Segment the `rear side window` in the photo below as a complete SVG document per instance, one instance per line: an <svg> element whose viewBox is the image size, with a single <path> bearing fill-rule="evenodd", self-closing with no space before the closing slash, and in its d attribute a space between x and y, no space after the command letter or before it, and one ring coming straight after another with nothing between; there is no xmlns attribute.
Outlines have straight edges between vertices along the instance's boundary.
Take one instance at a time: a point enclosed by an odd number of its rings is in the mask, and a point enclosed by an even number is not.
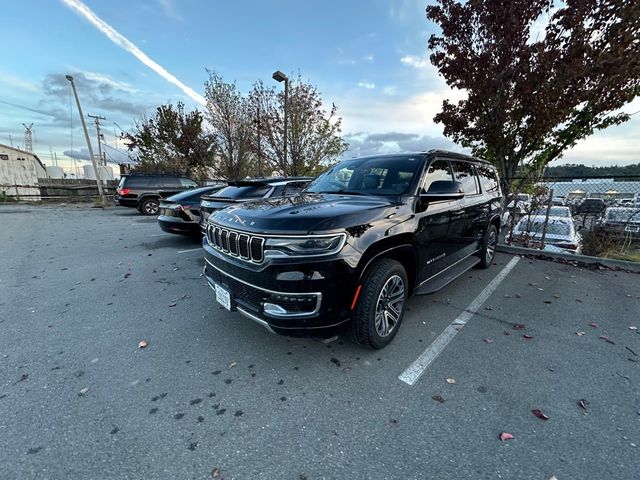
<svg viewBox="0 0 640 480"><path fill-rule="evenodd" d="M421 193L426 193L433 182L438 181L453 181L453 176L452 172L451 167L448 161L444 160L436 160L430 164L428 168L426 178Z"/></svg>
<svg viewBox="0 0 640 480"><path fill-rule="evenodd" d="M485 192L495 192L499 190L499 186L498 179L496 171L492 168L486 165L478 165L476 168L481 182Z"/></svg>
<svg viewBox="0 0 640 480"><path fill-rule="evenodd" d="M461 183L464 191L465 195L474 195L480 193L478 180L473 165L468 162L453 162L455 169L455 180Z"/></svg>
<svg viewBox="0 0 640 480"><path fill-rule="evenodd" d="M157 177L153 177L152 185L160 188L176 188L182 186L178 178L169 176L161 176Z"/></svg>
<svg viewBox="0 0 640 480"><path fill-rule="evenodd" d="M198 186L196 182L190 179L186 178L180 178L179 180L182 187L191 188L195 188Z"/></svg>
<svg viewBox="0 0 640 480"><path fill-rule="evenodd" d="M121 180L121 187L134 188L144 188L149 186L150 184L151 177L141 177L134 176L130 177L123 177Z"/></svg>

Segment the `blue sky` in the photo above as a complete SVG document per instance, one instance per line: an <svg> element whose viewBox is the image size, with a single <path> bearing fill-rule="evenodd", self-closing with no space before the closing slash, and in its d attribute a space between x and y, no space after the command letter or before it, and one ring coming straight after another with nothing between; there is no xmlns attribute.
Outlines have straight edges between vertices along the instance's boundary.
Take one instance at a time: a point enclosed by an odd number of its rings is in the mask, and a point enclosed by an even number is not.
<svg viewBox="0 0 640 480"><path fill-rule="evenodd" d="M35 140L34 149L45 163L51 164L50 146L64 167L72 167L63 152L86 150L75 107L69 108L70 87L63 75L75 76L85 113L107 116L104 127L109 156L116 158L124 146L113 137L122 129L130 129L136 118L153 112L154 107L164 102L184 101L188 107L200 107L198 100L207 76L205 68L212 69L247 92L258 78L271 83L271 73L277 69L302 76L318 86L326 103L335 102L343 119L343 133L351 146L348 156L385 151L456 147L442 135L442 127L432 122L444 98L459 99L460 93L450 90L428 63L426 41L435 28L424 17L425 0L363 0L310 2L297 0L182 0L98 1L94 0L4 0L3 5L3 36L5 40L0 71L0 143L22 146L24 139L23 123L34 123ZM597 134L568 152L561 163L620 164L640 162L640 115L635 115L630 123ZM130 52L135 49L156 63L155 71ZM84 7L102 23L98 26L79 11ZM632 113L640 109L638 99L624 110ZM119 34L127 40L114 41L113 36ZM115 31L110 39L104 29Z"/></svg>

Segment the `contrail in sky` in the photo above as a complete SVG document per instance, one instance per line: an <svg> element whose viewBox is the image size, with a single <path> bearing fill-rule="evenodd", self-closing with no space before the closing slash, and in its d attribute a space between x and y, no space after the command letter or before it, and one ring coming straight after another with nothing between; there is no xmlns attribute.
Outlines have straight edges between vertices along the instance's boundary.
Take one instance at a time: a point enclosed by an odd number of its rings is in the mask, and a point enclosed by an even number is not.
<svg viewBox="0 0 640 480"><path fill-rule="evenodd" d="M163 67L149 57L129 40L100 18L80 0L62 0L62 2L85 18L114 43L134 56L144 64L170 83L174 84L192 99L202 105L206 104L204 97L182 82Z"/></svg>

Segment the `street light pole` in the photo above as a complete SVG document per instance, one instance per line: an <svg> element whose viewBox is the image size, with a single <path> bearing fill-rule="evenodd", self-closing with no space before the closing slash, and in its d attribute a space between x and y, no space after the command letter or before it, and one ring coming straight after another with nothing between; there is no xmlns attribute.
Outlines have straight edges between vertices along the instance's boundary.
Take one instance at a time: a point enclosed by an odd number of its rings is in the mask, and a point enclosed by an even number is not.
<svg viewBox="0 0 640 480"><path fill-rule="evenodd" d="M80 118L88 148L89 154L92 164L94 172L96 179L97 185L103 208L107 208L107 204L95 159L92 148L88 132L82 111L81 106L75 85L73 77L70 75L66 75L66 79L71 83L72 88L76 101Z"/></svg>
<svg viewBox="0 0 640 480"><path fill-rule="evenodd" d="M284 96L284 136L283 149L284 165L286 168L287 162L287 147L288 125L288 97L289 79L285 74L280 71L273 72L272 78L277 81L285 83ZM285 170L284 174L288 174Z"/></svg>

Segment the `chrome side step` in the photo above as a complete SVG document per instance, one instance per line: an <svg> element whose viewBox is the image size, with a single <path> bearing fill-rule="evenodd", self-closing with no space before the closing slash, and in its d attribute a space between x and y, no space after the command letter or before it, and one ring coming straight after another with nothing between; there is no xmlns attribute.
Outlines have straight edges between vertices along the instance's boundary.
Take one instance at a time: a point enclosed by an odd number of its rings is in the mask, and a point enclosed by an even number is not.
<svg viewBox="0 0 640 480"><path fill-rule="evenodd" d="M434 293L441 289L466 272L482 260L474 254L461 260L421 283L414 291L414 295L422 295Z"/></svg>

